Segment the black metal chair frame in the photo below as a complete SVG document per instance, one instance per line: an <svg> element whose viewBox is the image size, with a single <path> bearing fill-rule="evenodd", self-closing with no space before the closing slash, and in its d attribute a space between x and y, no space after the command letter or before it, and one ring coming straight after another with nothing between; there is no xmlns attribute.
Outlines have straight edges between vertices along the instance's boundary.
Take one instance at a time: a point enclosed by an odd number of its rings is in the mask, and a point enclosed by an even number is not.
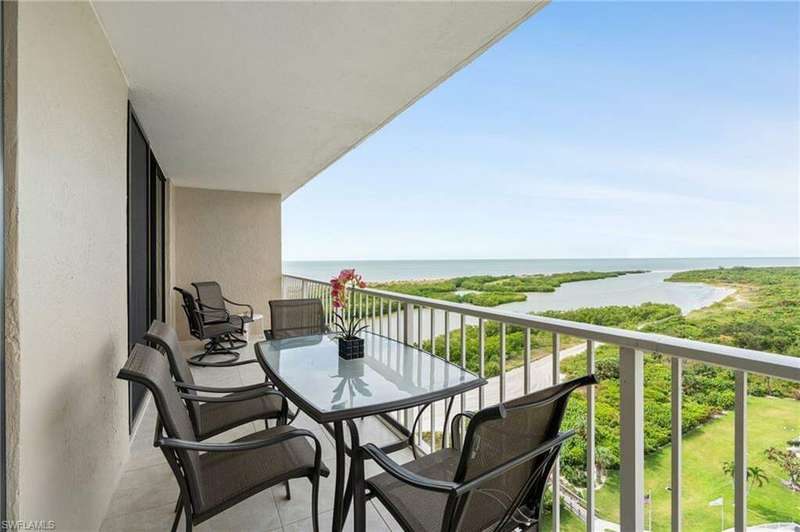
<svg viewBox="0 0 800 532"><path fill-rule="evenodd" d="M185 363L179 366L184 358L177 343L177 335L172 327L155 319L143 337L165 355L169 363L171 372L179 391L190 393L199 391L208 393L227 394L240 394L244 392L250 392L264 388L275 390L265 375L265 382L237 387L223 387L201 386L191 382L184 382L184 379L193 380L190 369ZM198 418L199 411L187 402L188 410L198 436L203 440L233 427L227 425L216 432L205 434L201 431L202 424ZM288 406L286 398L281 394L282 399L282 414L275 419L277 423L287 423L288 417ZM249 360L239 361L236 365L243 365L253 363L258 364L258 360L254 358ZM253 397L239 395L240 400L246 400ZM170 338L166 335L174 335L173 341L174 345L170 345ZM271 417L264 417L265 424L266 424ZM230 396L234 402L236 397Z"/></svg>
<svg viewBox="0 0 800 532"><path fill-rule="evenodd" d="M548 477L557 459L562 444L577 433L573 430L558 432L558 426L545 428L557 434L532 450L510 458L499 465L469 480L465 478L470 457L463 449L472 449L476 432L482 423L505 418L512 410L541 406L560 400L580 387L598 383L594 375L588 375L560 385L557 393L538 402L510 407L501 404L484 409L476 413L459 413L452 419L451 430L452 445L456 448L460 434L460 422L463 417L470 418L463 444L459 464L452 481L440 480L423 477L392 460L385 451L370 443L361 447L360 460L372 459L386 472L396 479L413 487L431 492L447 494L448 498L442 520L441 532L457 532L462 525L461 520L472 493L487 482L497 478L515 468L540 457L544 457L530 475L503 517L492 529L496 531L510 530L521 525L514 520L520 517L519 509L526 505L522 514L528 525L541 523L542 500ZM350 466L356 475L353 496L355 505L363 504L371 498L378 498L406 531L413 531L412 526L404 519L401 511L377 492L364 490L369 487L369 480L363 480L363 464ZM563 413L552 421L560 426ZM363 522L364 509L357 513ZM356 523L356 530L363 530L362 526Z"/></svg>
<svg viewBox="0 0 800 532"><path fill-rule="evenodd" d="M161 449L179 485L179 495L175 509L175 517L170 532L176 532L182 512L185 518L185 531L191 532L193 527L203 522L259 492L281 483L286 483L288 496L288 478L276 478L268 485L261 486L255 491L250 490L201 513L195 512L186 474L186 468L179 455L180 450L214 453L219 452L238 452L258 449L282 443L294 438L307 438L314 442L314 460L313 473L307 476L312 485L312 524L314 532L319 532L318 502L319 498L319 476L327 477L329 472L322 462L321 444L310 430L295 428L291 431L252 441L223 443L212 443L193 441L170 437L165 431L159 410L155 425L153 445ZM205 397L192 394L178 393L183 400L210 402L224 402L229 400L223 397ZM117 378L137 382L150 390L150 383L129 373L123 367ZM249 392L249 398L272 394L280 395L286 405L285 397L276 390L262 387L257 390ZM138 344L133 349L145 347Z"/></svg>
<svg viewBox="0 0 800 532"><path fill-rule="evenodd" d="M206 321L205 318L210 315L201 309L195 297L189 292L178 287L172 288L180 294L183 300L182 306L187 317L190 333L194 337L200 340L208 340L204 347L204 351L189 357L189 363L196 366L227 367L239 364L240 355L236 350L235 338L231 338L231 334L244 334L244 322L237 326L229 322L219 321ZM222 356L224 360L208 362L204 360L208 356ZM208 332L210 328L220 329L217 333ZM229 345L224 345L226 341Z"/></svg>
<svg viewBox="0 0 800 532"><path fill-rule="evenodd" d="M196 300L199 308L203 313L204 324L230 323L243 331L246 324L253 322L254 311L253 307L248 304L235 302L227 298L223 295L219 283L213 281L191 282L197 294ZM239 349L247 345L247 340L235 333L229 333L226 337L225 342L227 342L230 349ZM215 287L218 292L219 301L215 305L211 304L202 297L203 287ZM231 314L227 308L226 304L249 309L245 315Z"/></svg>

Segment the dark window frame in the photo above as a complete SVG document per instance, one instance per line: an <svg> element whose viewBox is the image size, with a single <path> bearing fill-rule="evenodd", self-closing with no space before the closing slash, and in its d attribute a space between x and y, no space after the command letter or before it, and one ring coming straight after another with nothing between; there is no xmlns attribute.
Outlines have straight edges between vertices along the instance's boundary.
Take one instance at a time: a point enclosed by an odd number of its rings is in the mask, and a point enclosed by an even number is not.
<svg viewBox="0 0 800 532"><path fill-rule="evenodd" d="M135 112L132 103L128 101L127 150L127 199L126 206L127 234L127 296L128 320L128 349L143 339L131 333L132 312L132 300L131 247L131 217L136 214L131 212L131 188L132 184L131 137L132 125L144 141L146 151L146 212L143 217L146 228L146 247L147 261L145 286L135 288L144 290L146 300L146 320L148 325L153 319L164 319L166 307L166 178L151 147L150 142ZM144 401L145 394L143 389L132 383L129 386L129 432L132 432ZM159 302L158 291L160 285L161 297Z"/></svg>

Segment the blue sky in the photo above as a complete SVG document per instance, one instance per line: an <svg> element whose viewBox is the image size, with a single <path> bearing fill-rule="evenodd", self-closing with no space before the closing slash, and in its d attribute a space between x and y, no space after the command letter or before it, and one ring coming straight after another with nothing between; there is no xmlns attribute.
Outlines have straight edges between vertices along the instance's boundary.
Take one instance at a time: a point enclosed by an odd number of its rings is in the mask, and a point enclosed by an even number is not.
<svg viewBox="0 0 800 532"><path fill-rule="evenodd" d="M564 3L554 2L286 200L283 205L284 260L760 256L800 256L800 66L800 12L797 3ZM334 204L344 215L326 215Z"/></svg>

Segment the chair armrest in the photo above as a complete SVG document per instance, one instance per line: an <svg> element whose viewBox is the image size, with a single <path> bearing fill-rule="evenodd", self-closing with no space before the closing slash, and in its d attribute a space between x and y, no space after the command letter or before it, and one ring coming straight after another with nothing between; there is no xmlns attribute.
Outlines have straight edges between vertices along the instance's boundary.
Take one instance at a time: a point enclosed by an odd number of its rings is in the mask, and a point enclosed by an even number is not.
<svg viewBox="0 0 800 532"><path fill-rule="evenodd" d="M456 449L460 449L463 443L461 436L461 426L459 422L462 417L465 417L470 419L475 416L475 411L463 411L465 412L458 413L454 416L451 422L451 428L450 432L451 438L451 446ZM458 438L458 446L456 444Z"/></svg>
<svg viewBox="0 0 800 532"><path fill-rule="evenodd" d="M156 442L156 446L161 446L170 448L201 451L212 452L220 452L243 451L256 449L280 443L296 437L307 437L312 439L318 448L319 442L312 432L305 429L295 429L289 432L285 432L262 439L245 442L217 443L199 442L166 437L160 439Z"/></svg>
<svg viewBox="0 0 800 532"><path fill-rule="evenodd" d="M228 323L236 327L237 327L239 333L244 333L246 321L245 323L245 317L237 314L233 314L228 316Z"/></svg>
<svg viewBox="0 0 800 532"><path fill-rule="evenodd" d="M216 396L203 396L179 392L180 397L186 400L198 402L214 403L237 402L248 400L268 395L274 395L280 397L285 404L286 398L282 393L274 389L262 385L256 389L239 393L235 393L225 396L220 397Z"/></svg>
<svg viewBox="0 0 800 532"><path fill-rule="evenodd" d="M459 486L459 484L452 482L432 479L418 475L398 464L379 448L371 443L369 443L360 448L362 452L368 455L385 471L395 478L405 483L421 489L443 493L454 493Z"/></svg>
<svg viewBox="0 0 800 532"><path fill-rule="evenodd" d="M242 303L235 302L226 298L223 295L223 300L227 303L236 306L245 307L249 309L249 316L251 320L252 320L254 313L253 307L251 305Z"/></svg>
<svg viewBox="0 0 800 532"><path fill-rule="evenodd" d="M175 449L180 449L210 452L237 452L253 450L281 443L298 437L309 438L313 441L315 451L314 468L321 477L328 477L330 473L329 469L321 462L321 446L316 436L309 430L296 428L291 431L267 437L262 439L245 442L217 443L211 443L191 441L173 438L159 438L154 445Z"/></svg>
<svg viewBox="0 0 800 532"><path fill-rule="evenodd" d="M247 386L233 387L228 388L220 387L204 386L179 382L175 382L176 386L181 389L206 392L215 393L237 393L255 390L268 386L267 383L259 383ZM253 362L257 362L255 359Z"/></svg>

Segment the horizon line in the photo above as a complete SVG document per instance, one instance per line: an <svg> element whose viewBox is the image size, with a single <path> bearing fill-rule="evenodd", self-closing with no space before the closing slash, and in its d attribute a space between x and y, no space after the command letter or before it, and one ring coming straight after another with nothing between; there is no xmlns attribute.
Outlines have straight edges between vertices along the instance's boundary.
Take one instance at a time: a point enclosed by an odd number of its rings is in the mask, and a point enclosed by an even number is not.
<svg viewBox="0 0 800 532"><path fill-rule="evenodd" d="M536 258L406 258L384 259L345 258L337 259L282 259L282 262L341 262L346 261L369 262L392 262L449 261L539 261L574 260L670 260L693 259L769 259L800 260L800 256L679 256L673 257L558 257Z"/></svg>

